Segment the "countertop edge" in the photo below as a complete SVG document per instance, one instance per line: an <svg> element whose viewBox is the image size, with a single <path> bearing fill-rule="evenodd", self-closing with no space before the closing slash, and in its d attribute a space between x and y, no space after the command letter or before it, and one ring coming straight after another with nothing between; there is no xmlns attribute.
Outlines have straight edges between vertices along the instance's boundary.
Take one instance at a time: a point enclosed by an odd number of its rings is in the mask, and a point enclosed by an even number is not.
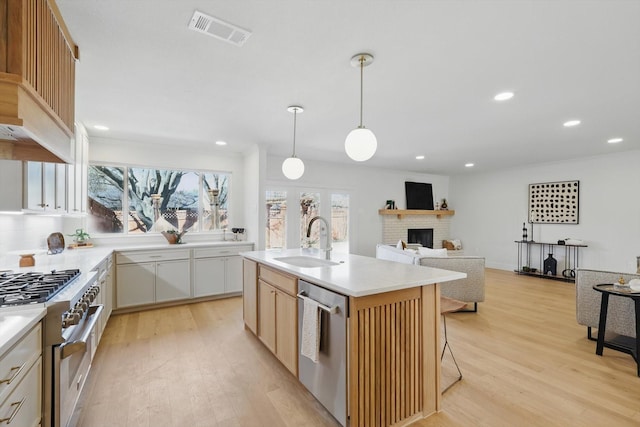
<svg viewBox="0 0 640 427"><path fill-rule="evenodd" d="M333 257L335 261L339 261L356 257L366 258L372 263L387 264L396 268L403 268L412 269L416 271L421 271L415 269L425 269L423 271L430 274L437 274L437 277L424 277L417 279L381 286L373 287L366 290L357 290L346 288L339 284L322 279L318 274L312 274L306 270L312 270L319 273L324 269L338 268L339 266L309 268L295 267L289 267L287 264L277 261L265 256L266 251L252 251L250 252L241 252L240 255L244 257L282 271L286 273L321 286L333 291L352 297L361 297L417 287L466 278L466 273L452 271L425 266L405 264L375 258L356 255L345 255ZM287 250L286 254L302 254L306 250Z"/></svg>
<svg viewBox="0 0 640 427"><path fill-rule="evenodd" d="M46 315L46 309L42 303L35 307L23 307L7 309L3 309L0 313L0 358L9 350L33 327Z"/></svg>

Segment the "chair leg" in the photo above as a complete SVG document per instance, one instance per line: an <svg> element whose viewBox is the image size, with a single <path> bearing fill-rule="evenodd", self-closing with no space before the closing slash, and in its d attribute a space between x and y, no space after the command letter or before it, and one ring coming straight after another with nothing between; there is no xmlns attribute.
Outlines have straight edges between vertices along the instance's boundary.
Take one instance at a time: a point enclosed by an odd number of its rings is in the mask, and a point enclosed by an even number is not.
<svg viewBox="0 0 640 427"><path fill-rule="evenodd" d="M446 392L449 388L462 379L462 373L456 360L451 347L448 342L446 322L446 315L441 316L443 317L444 339L445 343L444 344L441 356L441 361L443 360L447 347L455 365L458 372L459 376L456 380L445 388L442 393Z"/></svg>

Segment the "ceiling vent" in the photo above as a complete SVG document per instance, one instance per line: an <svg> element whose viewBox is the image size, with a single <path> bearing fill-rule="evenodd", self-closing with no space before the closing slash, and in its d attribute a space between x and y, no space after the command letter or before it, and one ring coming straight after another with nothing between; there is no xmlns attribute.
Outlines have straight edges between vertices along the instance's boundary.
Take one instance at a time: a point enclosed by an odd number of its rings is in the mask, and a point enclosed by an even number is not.
<svg viewBox="0 0 640 427"><path fill-rule="evenodd" d="M246 30L235 25L214 17L210 16L196 10L190 21L188 28L195 31L206 34L219 39L238 46L242 46L252 33L248 30Z"/></svg>

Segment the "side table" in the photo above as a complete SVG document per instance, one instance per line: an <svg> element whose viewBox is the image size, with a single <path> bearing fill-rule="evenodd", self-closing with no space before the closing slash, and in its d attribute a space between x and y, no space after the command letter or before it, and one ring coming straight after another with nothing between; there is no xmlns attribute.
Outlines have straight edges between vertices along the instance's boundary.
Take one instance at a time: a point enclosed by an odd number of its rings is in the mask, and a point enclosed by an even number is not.
<svg viewBox="0 0 640 427"><path fill-rule="evenodd" d="M596 351L596 354L602 356L604 347L610 348L619 351L630 354L636 362L637 368L637 374L640 378L640 363L639 359L640 351L640 292L634 292L629 289L622 289L611 284L599 284L593 286L593 289L601 293L601 303ZM634 301L635 307L635 322L636 330L635 345L625 345L621 343L605 341L605 336L608 306L609 299L610 295L614 295L622 297L630 298Z"/></svg>

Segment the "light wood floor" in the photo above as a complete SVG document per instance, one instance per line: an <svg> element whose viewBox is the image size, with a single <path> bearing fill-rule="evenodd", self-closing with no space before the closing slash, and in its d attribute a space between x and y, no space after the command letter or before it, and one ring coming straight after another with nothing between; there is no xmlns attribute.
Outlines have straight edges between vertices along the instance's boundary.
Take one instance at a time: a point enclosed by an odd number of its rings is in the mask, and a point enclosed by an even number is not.
<svg viewBox="0 0 640 427"><path fill-rule="evenodd" d="M167 426L334 426L338 425L300 384L276 360L252 334L243 328L241 298L215 301L113 316L106 329L85 388L78 425L82 427ZM488 269L486 276L486 301L479 305L479 313L454 313L447 316L449 340L465 377L443 395L443 412L414 424L421 427L444 426L640 426L640 378L636 377L635 363L629 355L606 349L603 357L595 356L595 342L586 339L586 328L578 326L575 319L575 293L573 284L516 275L510 272ZM442 370L449 372L451 367L447 360Z"/></svg>

